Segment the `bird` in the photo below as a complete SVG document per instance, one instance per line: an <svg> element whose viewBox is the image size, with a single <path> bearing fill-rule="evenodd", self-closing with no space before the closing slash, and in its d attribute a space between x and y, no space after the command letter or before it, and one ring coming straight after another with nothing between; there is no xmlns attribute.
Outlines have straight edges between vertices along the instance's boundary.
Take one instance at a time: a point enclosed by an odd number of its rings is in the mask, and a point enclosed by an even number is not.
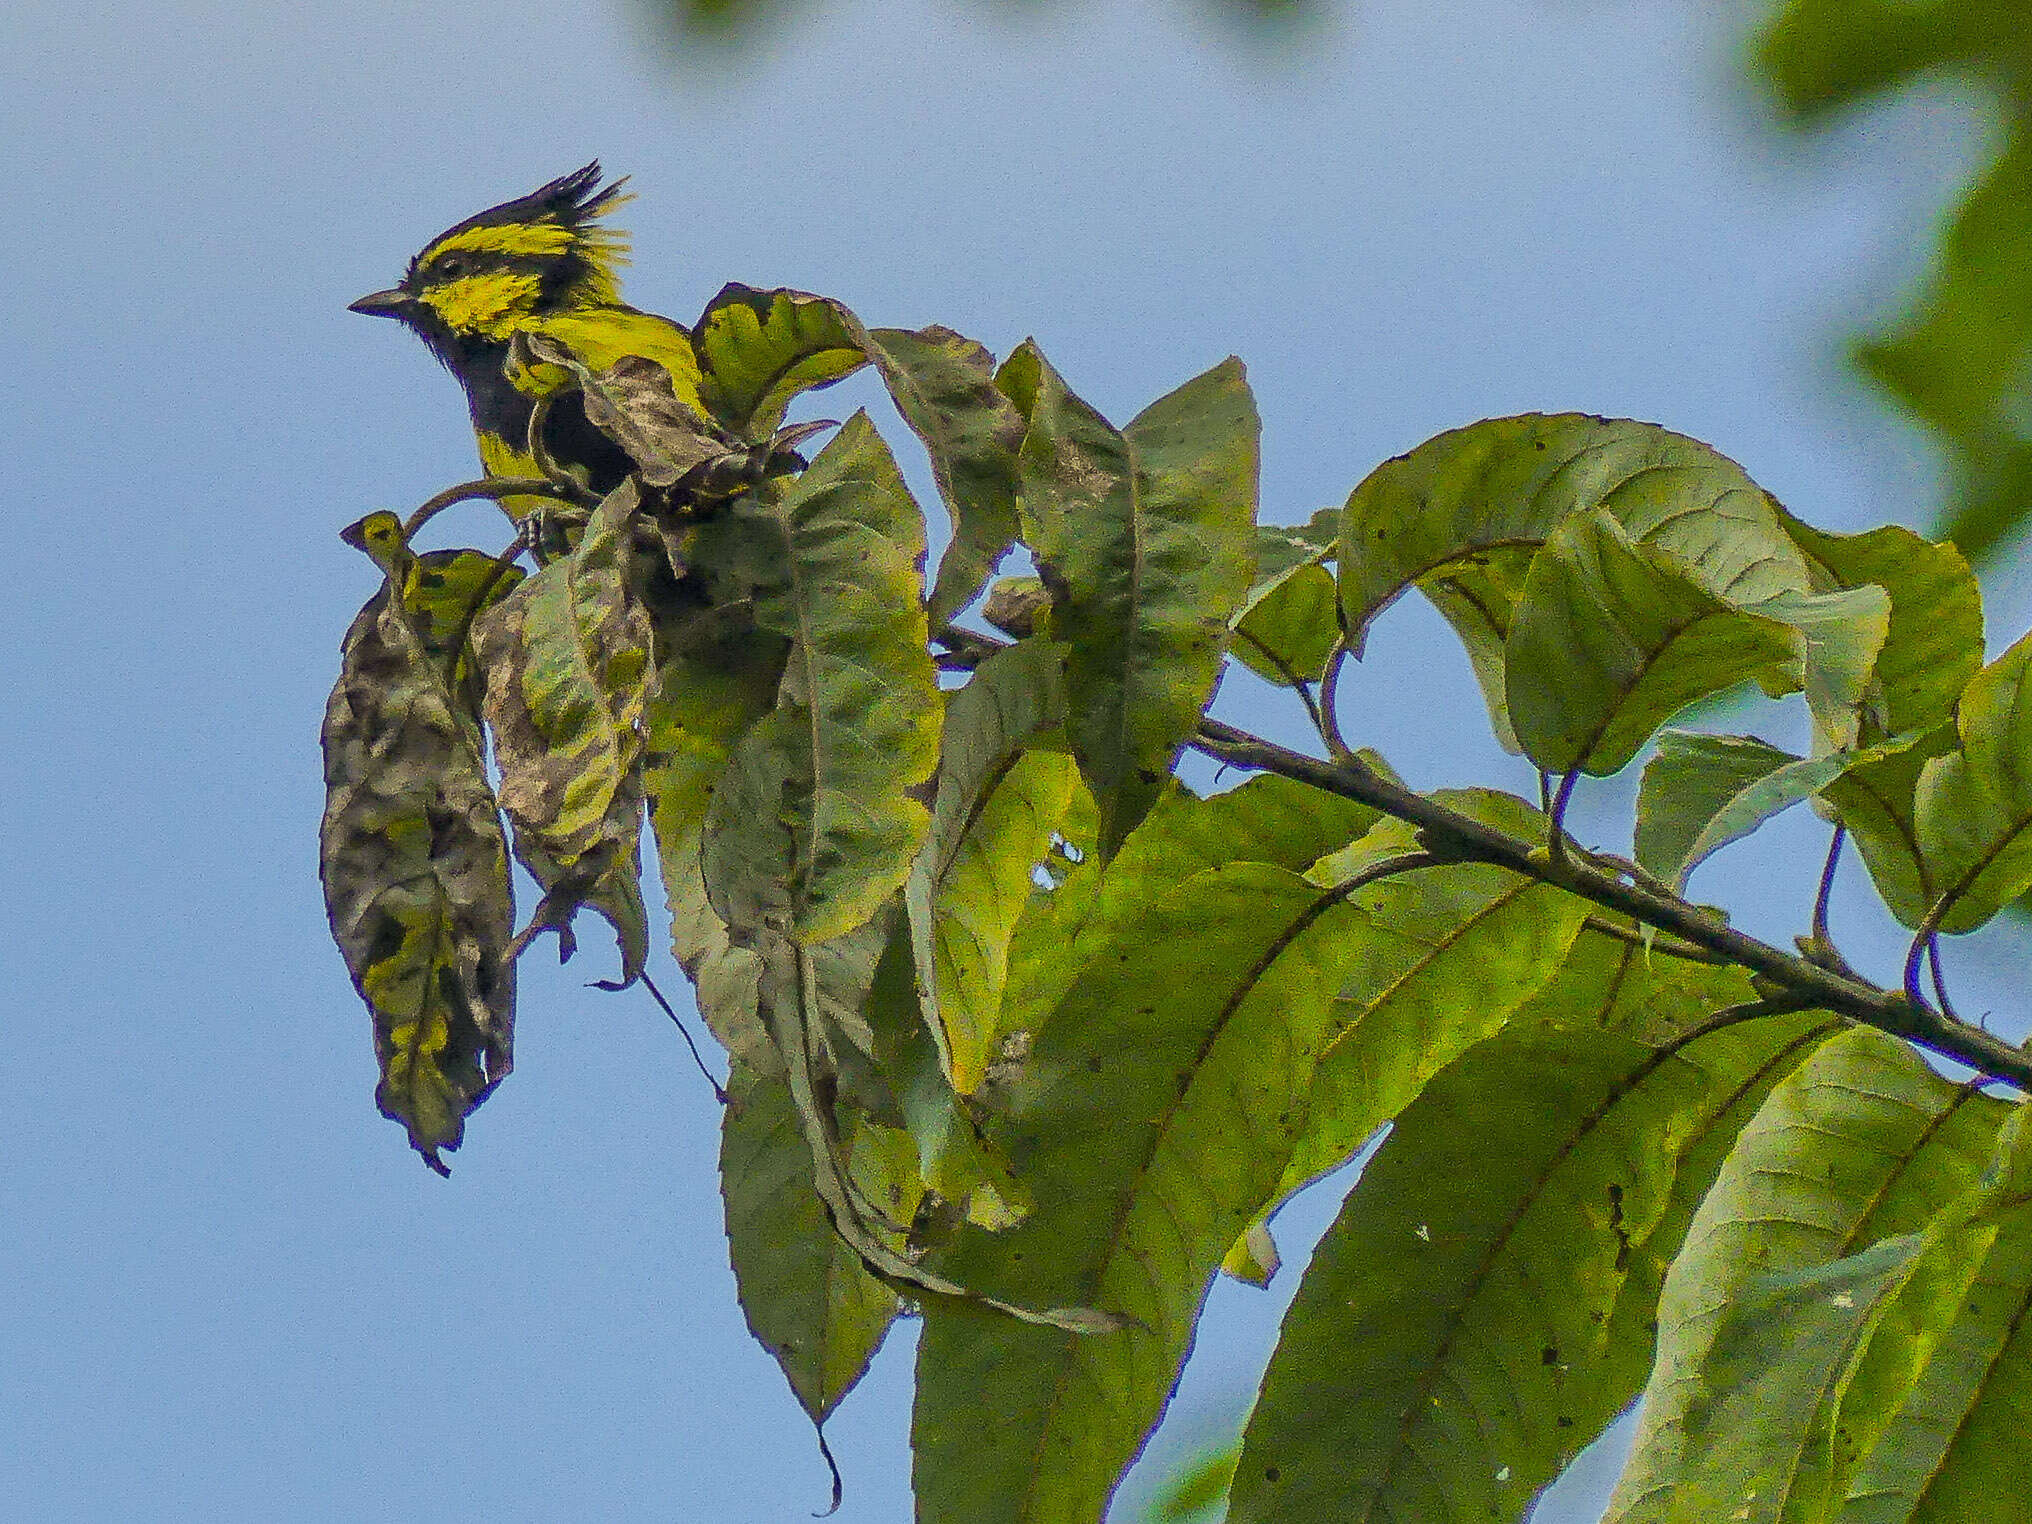
<svg viewBox="0 0 2032 1524"><path fill-rule="evenodd" d="M417 334L464 388L484 470L491 477L535 477L544 474L529 447L529 424L539 396L555 393L541 436L544 450L556 464L583 472L592 493L603 496L628 476L633 464L620 446L591 424L558 366L509 366L511 342L518 333L555 339L596 372L628 356L647 357L665 368L676 397L705 415L699 358L691 330L677 321L638 310L620 300L618 270L627 263L627 236L602 220L627 200L621 179L606 184L597 160L526 195L483 210L438 234L412 259L400 284L350 303L351 312L395 318ZM546 502L542 497L510 496L501 500L509 514L520 520Z"/></svg>

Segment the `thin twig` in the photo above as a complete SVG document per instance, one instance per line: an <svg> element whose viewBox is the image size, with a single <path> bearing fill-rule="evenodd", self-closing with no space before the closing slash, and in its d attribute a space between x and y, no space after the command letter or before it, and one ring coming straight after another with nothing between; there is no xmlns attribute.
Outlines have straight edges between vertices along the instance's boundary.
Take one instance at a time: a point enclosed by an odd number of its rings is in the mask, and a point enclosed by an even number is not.
<svg viewBox="0 0 2032 1524"><path fill-rule="evenodd" d="M1289 687L1297 694L1306 709L1314 729L1331 750L1332 743L1327 723L1312 694L1309 682L1298 674L1282 656L1250 631L1237 627L1233 632L1249 642L1277 669Z"/></svg>
<svg viewBox="0 0 2032 1524"><path fill-rule="evenodd" d="M1834 829L1828 853L1818 887L1809 935L1815 943L1832 950L1832 941L1829 931L1829 907L1838 865L1846 840L1846 828L1838 823Z"/></svg>
<svg viewBox="0 0 2032 1524"><path fill-rule="evenodd" d="M1548 812L1550 823L1547 852L1556 860L1564 858L1567 835L1564 824L1564 817L1580 775L1577 768L1564 774Z"/></svg>
<svg viewBox="0 0 2032 1524"><path fill-rule="evenodd" d="M701 1073L706 1077L714 1092L716 1099L723 1105L730 1104L730 1096L703 1062L699 1048L684 1022L648 974L645 972L639 975L640 981L677 1027L688 1047Z"/></svg>
<svg viewBox="0 0 2032 1524"><path fill-rule="evenodd" d="M405 541L411 540L421 528L440 512L460 502L478 499L500 500L512 496L539 496L557 499L575 507L593 506L591 502L564 497L556 484L541 478L484 478L456 485L438 493L419 506L404 523L403 534Z"/></svg>
<svg viewBox="0 0 2032 1524"><path fill-rule="evenodd" d="M1906 1039L2032 1093L2032 1056L1979 1028L1943 1015L1909 993L1875 987L1782 951L1714 919L1690 902L1608 874L1579 857L1552 858L1528 844L1397 784L1356 758L1338 764L1308 757L1217 720L1203 719L1191 744L1206 753L1248 768L1276 773L1366 805L1420 828L1433 851L1452 860L1485 862L1564 889L1605 908L1672 933L1766 979L1793 997Z"/></svg>
<svg viewBox="0 0 2032 1524"><path fill-rule="evenodd" d="M1959 1019L1947 992L1941 956L1938 933L1934 933L1927 938L1927 949L1933 987L1940 1010L1951 1019Z"/></svg>
<svg viewBox="0 0 2032 1524"><path fill-rule="evenodd" d="M1349 633L1344 629L1337 637L1326 658L1322 671L1320 732L1330 757L1337 761L1349 760L1355 754L1345 741L1338 717L1338 691L1341 674L1350 653Z"/></svg>

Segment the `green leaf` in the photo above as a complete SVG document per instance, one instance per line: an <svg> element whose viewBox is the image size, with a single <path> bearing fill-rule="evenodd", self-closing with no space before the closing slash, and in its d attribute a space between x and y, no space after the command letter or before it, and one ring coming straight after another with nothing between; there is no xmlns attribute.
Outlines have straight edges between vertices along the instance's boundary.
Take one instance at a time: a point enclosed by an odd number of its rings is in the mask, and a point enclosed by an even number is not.
<svg viewBox="0 0 2032 1524"><path fill-rule="evenodd" d="M1025 433L1025 420L995 383L993 358L984 347L946 328L936 326L913 332L895 329L866 330L862 345L881 373L901 415L926 446L940 495L952 516L953 536L940 562L928 604L930 626L938 631L977 597L1017 538L1018 453Z"/></svg>
<svg viewBox="0 0 2032 1524"><path fill-rule="evenodd" d="M1877 584L1889 593L1891 604L1887 637L1874 665L1878 687L1865 737L1871 741L1902 732L1929 729L1950 718L1962 688L1983 664L1984 624L1981 592L1965 558L1953 544L1931 542L1897 525L1854 535L1837 535L1815 529L1786 514L1787 528L1833 585L1845 589Z"/></svg>
<svg viewBox="0 0 2032 1524"><path fill-rule="evenodd" d="M1999 1140L2001 1171L1994 1167L1983 1193L1994 1198L1967 1227L1936 1236L1905 1294L1887 1315L1842 1405L1841 1452L1865 1451L1849 1472L1841 1524L1949 1524L1962 1519L2031 1517L2017 1462L2025 1413L2032 1399L2032 1224L2022 1185L2026 1140L2021 1107L2005 1125ZM1886 1385L1895 1408L1859 1422L1857 1399L1886 1345L1900 1368ZM1898 1326L1906 1312L1910 1331Z"/></svg>
<svg viewBox="0 0 2032 1524"><path fill-rule="evenodd" d="M789 289L761 290L730 282L708 304L693 330L703 372L702 395L718 420L743 438L765 440L780 426L787 405L801 392L834 384L867 363L856 328L845 308L828 299Z"/></svg>
<svg viewBox="0 0 2032 1524"><path fill-rule="evenodd" d="M1251 582L1259 423L1240 363L1230 359L1157 401L1120 432L1074 394L1033 348L1027 347L1003 369L1034 367L1037 384L1020 459L1026 536L1052 595L1051 634L1072 648L1067 674L1072 747L1099 807L1101 855L1110 856L1159 795L1176 754L1212 695L1226 627Z"/></svg>
<svg viewBox="0 0 2032 1524"><path fill-rule="evenodd" d="M894 1092L897 1105L917 1151L919 1176L936 1198L926 1203L924 1243L937 1241L944 1235L932 1222L941 1216L948 1223L963 1219L994 1231L1007 1227L1027 1216L1033 1204L1029 1193L1000 1154L980 1133L980 1109L972 1097L957 1093L948 1077L942 1051L917 995L909 935L892 935L876 968L867 1008L875 1064Z"/></svg>
<svg viewBox="0 0 2032 1524"><path fill-rule="evenodd" d="M1696 1411L1699 1433L1689 1436L1697 1457L1690 1483L1676 1498L1683 1513L1698 1513L1703 1499L1749 1518L1823 1519L1846 1497L1850 1516L1910 1519L1908 1505L1926 1490L1972 1398L1965 1367L1932 1371L1932 1359L1966 1317L1977 1346L1996 1352L1995 1299L1970 1293L1999 1242L1999 1224L2024 1219L2028 1199L2020 1107L2010 1109L1992 1165L1980 1181L1940 1204L1922 1230L1894 1236L1830 1263L1756 1277L1730 1307L1717 1333L1710 1363L1714 1392ZM1962 1142L1967 1165L1979 1164L2004 1109L1991 1102ZM1951 1421L1936 1407L1920 1416L1910 1406L1923 1383L1928 1406L1955 1392L1959 1401ZM2010 1301L2024 1306L2023 1269ZM2007 1263L2023 1254L2023 1245L2004 1244Z"/></svg>
<svg viewBox="0 0 2032 1524"><path fill-rule="evenodd" d="M1616 518L1634 539L1675 555L1709 595L1743 605L1786 591L1809 592L1806 562L1781 525L1776 506L1735 463L1699 442L1649 424L1576 414L1532 415L1488 420L1445 433L1380 467L1355 488L1348 501L1339 556L1340 597L1356 656L1373 619L1415 584L1454 625L1469 652L1499 737L1510 743L1503 650L1527 570L1541 544L1571 515L1599 508Z"/></svg>
<svg viewBox="0 0 2032 1524"><path fill-rule="evenodd" d="M1865 1346L1890 1304L1907 1285L1926 1239L1917 1233L1894 1236L1834 1262L1756 1277L1740 1290L1716 1333L1706 1367L1714 1392L1689 1415L1686 1442L1690 1461L1674 1488L1675 1518L1740 1518L1749 1522L1823 1518L1829 1502L1836 1410Z"/></svg>
<svg viewBox="0 0 2032 1524"><path fill-rule="evenodd" d="M642 724L654 681L649 614L630 586L631 534L640 497L632 480L608 495L589 519L578 545L531 577L474 624L473 641L486 681L486 715L493 732L502 803L514 827L516 853L546 891L519 943L545 927L558 931L562 958L573 950L571 923L579 906L591 906L608 919L621 943L623 984L637 978L647 957L647 925L639 884Z"/></svg>
<svg viewBox="0 0 2032 1524"><path fill-rule="evenodd" d="M768 918L809 946L865 924L904 882L929 827L929 812L912 794L935 770L941 707L916 580L924 548L922 521L886 448L863 414L856 414L802 476L784 485L773 511L785 534L787 587L758 593L756 624L792 642L779 707L738 744L708 820L704 863L707 886L723 919L738 929Z"/></svg>
<svg viewBox="0 0 2032 1524"><path fill-rule="evenodd" d="M1941 895L1940 907L1928 917L1943 931L1963 932L1975 929L2032 885L2032 635L2027 635L1971 679L1961 696L1956 715L1961 748L1926 763L1916 793L1916 823L1920 852Z"/></svg>
<svg viewBox="0 0 2032 1524"><path fill-rule="evenodd" d="M1707 592L1683 562L1653 546L1636 542L1605 512L1576 513L1556 530L1532 564L1507 642L1505 659L1509 715L1527 756L1546 771L1607 775L1624 767L1660 725L1683 707L1754 677L1773 695L1798 688L1803 680L1803 639L1785 624L1746 611Z"/></svg>
<svg viewBox="0 0 2032 1524"><path fill-rule="evenodd" d="M1377 811L1277 776L1264 773L1227 792L1202 799L1174 784L1109 864L1090 856L1055 890L1035 892L1013 938L999 1030L1005 1034L1037 1034L1090 964L1113 954L1136 910L1201 871L1240 861L1268 862L1297 872L1364 833L1378 820ZM1370 764L1388 771L1378 756L1367 755Z"/></svg>
<svg viewBox="0 0 2032 1524"><path fill-rule="evenodd" d="M1804 697L1814 720L1818 748L1852 748L1859 738L1879 656L1889 631L1890 596L1883 588L1873 585L1816 595L1784 592L1750 605L1749 612L1792 626L1802 640Z"/></svg>
<svg viewBox="0 0 2032 1524"><path fill-rule="evenodd" d="M331 930L372 1019L381 1077L375 1098L384 1115L402 1123L426 1164L447 1174L439 1153L459 1147L465 1118L511 1069L514 1004L513 911L506 844L495 799L486 779L478 713L460 654L475 607L512 589L518 574L499 574L497 562L473 552L409 553L394 514L378 514L347 531L350 542L370 550L387 574L383 587L357 616L343 641L341 673L328 702L322 734L327 800L320 837L320 871Z"/></svg>
<svg viewBox="0 0 2032 1524"><path fill-rule="evenodd" d="M734 946L727 927L708 902L701 863L703 826L713 793L739 739L773 707L790 645L784 638L756 630L747 604L705 614L657 633L658 681L648 707L644 772L659 863L671 917L673 953L693 981L698 1009L720 1043L739 1060L764 1070L780 1070L758 1015L760 959L750 948Z"/></svg>
<svg viewBox="0 0 2032 1524"><path fill-rule="evenodd" d="M1296 1125L1352 920L1335 895L1267 863L1240 863L1195 875L1158 898L1139 898L1107 957L1093 961L1038 1036L1031 1060L1007 1091L1007 1114L989 1129L1037 1195L1036 1214L1004 1234L963 1233L944 1266L960 1279L1030 1303L1072 1300L1123 1312L1138 1321L1112 1334L1078 1338L941 1306L927 1306L913 1438L919 1518L928 1524L1095 1519L1164 1406L1188 1346L1203 1296L1228 1246L1274 1188ZM983 1392L994 1393L994 1423L980 1422Z"/></svg>
<svg viewBox="0 0 2032 1524"><path fill-rule="evenodd" d="M1040 732L1062 728L1065 712L1060 648L1031 641L992 655L948 704L931 830L909 879L907 895L917 976L927 1018L939 1038L947 1077L961 1095L978 1089L1003 1035L1000 1025L1010 942L1034 886L1032 877L1071 801L1077 771L1064 753L1028 749Z"/></svg>
<svg viewBox="0 0 2032 1524"><path fill-rule="evenodd" d="M1817 793L1845 773L1906 749L1920 738L1908 735L1874 747L1803 759L1751 737L1667 731L1660 736L1657 754L1645 768L1638 798L1635 849L1637 863L1680 890L1694 867L1718 849L1753 832L1772 816Z"/></svg>
<svg viewBox="0 0 2032 1524"><path fill-rule="evenodd" d="M1301 564L1333 559L1338 552L1343 510L1335 507L1318 510L1304 525L1258 524L1256 534L1258 579L1270 580Z"/></svg>
<svg viewBox="0 0 2032 1524"><path fill-rule="evenodd" d="M1985 1165L2003 1105L1940 1078L1906 1045L1869 1029L1855 1029L1827 1043L1775 1091L1744 1132L1694 1219L1659 1304L1659 1354L1645 1396L1635 1449L1610 1506L1611 1524L1717 1518L1699 1507L1682 1512L1677 1501L1698 1475L1721 1373L1713 1368L1717 1337L1732 1305L1759 1278L1819 1267L1882 1240L1923 1228L1940 1204L1971 1186ZM1791 1491L1810 1499L1824 1486L1831 1453L1802 1439L1816 1412L1790 1410L1763 1415L1774 1441L1791 1425L1793 1470L1767 1479L1780 1498Z"/></svg>
<svg viewBox="0 0 2032 1524"><path fill-rule="evenodd" d="M1648 1343L1604 1337L1638 1255L1668 1215L1680 1157L1726 1117L1740 1088L1814 1023L1797 1016L1738 1026L1659 1048L1589 1025L1515 1025L1462 1056L1404 1110L1327 1233L1287 1315L1245 1441L1228 1515L1234 1523L1361 1519L1521 1519L1535 1495L1636 1393L1648 1364Z"/></svg>
<svg viewBox="0 0 2032 1524"><path fill-rule="evenodd" d="M814 1187L811 1156L785 1081L735 1064L729 1080L730 1101L722 1120L721 1169L729 1246L741 1304L752 1334L777 1359L807 1415L820 1425L860 1379L901 1308L895 1291L871 1275L830 1224ZM845 1143L862 1189L884 1198L901 1220L908 1221L921 1190L915 1179L914 1151L907 1135L863 1121Z"/></svg>
<svg viewBox="0 0 2032 1524"><path fill-rule="evenodd" d="M1916 930L1935 900L1937 891L1931 863L1922 855L1916 815L1918 783L1927 762L1954 749L1954 728L1944 725L1923 735L1908 747L1853 768L1826 785L1822 798L1860 849L1881 899L1901 923Z"/></svg>
<svg viewBox="0 0 2032 1524"><path fill-rule="evenodd" d="M1322 678L1326 661L1339 634L1337 592L1333 575L1322 564L1303 563L1258 586L1231 621L1235 634L1230 650L1237 659L1268 681L1287 685L1293 677L1314 683Z"/></svg>
<svg viewBox="0 0 2032 1524"><path fill-rule="evenodd" d="M1315 1073L1307 1117L1279 1186L1279 1200L1346 1160L1417 1095L1431 1077L1502 1026L1507 1017L1559 971L1581 931L1589 906L1572 895L1489 866L1454 864L1383 880L1358 891L1351 903L1366 921L1337 997ZM1308 876L1323 884L1337 883L1419 846L1415 828L1386 819L1348 847L1318 863ZM1468 790L1436 794L1438 801L1520 839L1540 842L1545 836L1545 817L1522 801L1492 791Z"/></svg>
<svg viewBox="0 0 2032 1524"><path fill-rule="evenodd" d="M1225 1503L1239 1456L1239 1445L1231 1443L1208 1451L1191 1461L1167 1482L1146 1513L1147 1524L1188 1524L1193 1521L1212 1517L1212 1511Z"/></svg>

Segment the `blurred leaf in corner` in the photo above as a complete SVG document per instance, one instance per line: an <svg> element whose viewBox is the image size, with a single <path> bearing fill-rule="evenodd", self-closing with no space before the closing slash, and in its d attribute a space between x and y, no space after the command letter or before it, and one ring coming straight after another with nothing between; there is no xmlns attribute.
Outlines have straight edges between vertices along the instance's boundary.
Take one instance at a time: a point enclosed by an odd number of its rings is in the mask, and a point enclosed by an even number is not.
<svg viewBox="0 0 2032 1524"><path fill-rule="evenodd" d="M1239 1438L1233 1438L1190 1457L1171 1475L1164 1480L1143 1517L1143 1524L1202 1524L1218 1517L1224 1508L1240 1454Z"/></svg>
<svg viewBox="0 0 2032 1524"><path fill-rule="evenodd" d="M801 13L815 8L810 0L645 0L645 8L679 44L700 42L740 47L781 31ZM1331 0L1178 0L1182 7L1243 34L1268 36L1321 18L1332 8ZM977 9L1008 19L1060 9L1041 0L976 0Z"/></svg>
<svg viewBox="0 0 2032 1524"><path fill-rule="evenodd" d="M1928 284L1888 326L1856 343L1855 361L1877 384L1936 433L1952 462L1954 483L1936 529L1973 560L1986 559L2032 515L2032 281L2025 277L2032 264L2032 0L1788 0L1758 38L1754 65L1798 124L1811 126L1836 112L1928 77L1966 83L1993 96L2001 123L2001 150L1946 219Z"/></svg>

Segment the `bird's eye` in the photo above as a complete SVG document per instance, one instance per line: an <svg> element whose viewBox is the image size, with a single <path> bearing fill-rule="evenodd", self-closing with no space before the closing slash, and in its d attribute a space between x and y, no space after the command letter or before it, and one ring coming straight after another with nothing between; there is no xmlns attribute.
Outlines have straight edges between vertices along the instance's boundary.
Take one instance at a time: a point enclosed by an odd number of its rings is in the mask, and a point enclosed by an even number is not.
<svg viewBox="0 0 2032 1524"><path fill-rule="evenodd" d="M455 256L439 260L434 272L440 279L455 279L465 273L465 261Z"/></svg>

